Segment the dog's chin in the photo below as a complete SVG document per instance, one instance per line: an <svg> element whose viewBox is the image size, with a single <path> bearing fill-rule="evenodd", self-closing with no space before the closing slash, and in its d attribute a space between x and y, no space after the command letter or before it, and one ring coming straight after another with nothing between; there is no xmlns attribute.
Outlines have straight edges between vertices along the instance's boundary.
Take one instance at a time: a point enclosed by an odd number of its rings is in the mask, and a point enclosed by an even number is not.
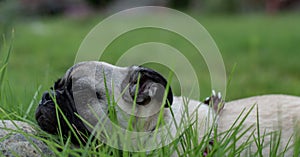
<svg viewBox="0 0 300 157"><path fill-rule="evenodd" d="M41 128L43 130L49 133L53 134L57 134L57 130L58 126L55 109L55 105L54 102L50 101L45 104L39 104L39 105L36 111L35 116L36 119L38 124Z"/></svg>

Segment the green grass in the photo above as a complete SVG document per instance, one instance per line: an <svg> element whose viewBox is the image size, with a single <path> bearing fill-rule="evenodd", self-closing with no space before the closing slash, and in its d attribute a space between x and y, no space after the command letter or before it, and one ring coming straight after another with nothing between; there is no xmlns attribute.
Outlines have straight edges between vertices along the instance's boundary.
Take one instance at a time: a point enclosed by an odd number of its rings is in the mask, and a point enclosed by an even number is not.
<svg viewBox="0 0 300 157"><path fill-rule="evenodd" d="M261 15L243 16L225 16L221 17L215 16L198 16L196 17L207 29L215 40L222 54L228 75L234 64L237 64L233 79L227 95L227 100L231 100L244 97L262 94L275 93L283 93L287 94L298 95L299 86L298 82L300 75L298 71L299 64L298 59L300 57L299 48L300 32L298 27L300 22L295 14L290 15L266 16ZM19 104L28 104L39 85L42 85L42 92L46 89L72 65L78 48L81 42L90 29L102 19L100 18L94 18L78 20L63 18L46 19L48 18L19 22L14 25L15 35L14 48L8 68L8 79L14 92L17 93L19 100L14 100ZM171 44L193 58L192 50L187 43L173 34L155 30L142 30L126 34L117 39L108 49L109 53L103 56L104 61L113 63L120 53L129 47L141 42L155 40ZM201 97L203 98L209 95L210 87L210 78L206 65L203 60L199 60L195 66L200 72L200 79ZM167 68L161 68L157 66L152 66L166 75L168 74ZM175 80L172 86L177 94L181 94Z"/></svg>
<svg viewBox="0 0 300 157"><path fill-rule="evenodd" d="M228 75L236 63L236 65L226 99L231 100L255 95L277 93L299 95L299 84L300 32L299 28L300 22L298 14L274 15L273 16L257 15L213 16L195 16L207 29L215 40L222 54ZM63 75L66 70L73 64L78 47L85 36L93 26L99 22L102 18L95 17L77 20L62 17L58 18L46 18L21 21L14 24L15 33L13 47L13 51L9 53L10 42L0 45L0 108L4 110L0 114L0 119L22 119L35 124L34 112L43 91L48 90L55 80ZM159 41L175 46L188 55L192 55L193 49L183 40L170 33L152 29L144 29L128 33L114 41L107 51L112 52L103 56L103 60L113 63L121 52L138 43L155 40L160 35ZM103 154L118 153L118 151L110 148L100 148L95 144L84 149L71 149L70 141L64 141L55 136L51 136L41 131L42 135L49 139L43 139L55 152L59 157L70 153L77 157L79 152L87 150L89 154ZM225 139L215 144L215 154L222 154L227 151L233 156L246 146L236 148L229 142L235 140L237 132L233 131ZM202 99L210 94L210 78L204 60L197 61L195 68L201 72L200 79L201 95ZM192 153L198 152L203 149L208 141L207 137L194 148L190 147L197 142L190 140L196 138L193 133L198 130L186 130L183 137L178 142L182 143ZM155 155L167 153L176 150L172 146L163 148L157 152L150 152ZM166 76L168 76L168 68L157 65L148 64L148 66L158 69ZM172 85L176 94L181 94L175 78ZM258 147L262 145L260 137L255 140ZM146 153L137 153L132 156L146 156ZM273 147L276 151L276 138L274 137ZM10 54L9 61L5 59ZM62 152L57 151L56 148L60 148ZM6 37L8 42L10 37ZM125 156L129 156L124 152Z"/></svg>

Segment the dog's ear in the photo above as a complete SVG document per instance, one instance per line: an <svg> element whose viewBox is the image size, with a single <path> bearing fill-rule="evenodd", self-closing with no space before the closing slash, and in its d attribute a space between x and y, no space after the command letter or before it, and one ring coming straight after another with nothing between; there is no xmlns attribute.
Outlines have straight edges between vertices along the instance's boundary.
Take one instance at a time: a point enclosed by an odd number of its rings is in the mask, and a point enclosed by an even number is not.
<svg viewBox="0 0 300 157"><path fill-rule="evenodd" d="M130 78L129 81L130 85L129 88L129 92L132 98L133 99L134 99L136 92L137 83L139 82L137 96L136 100L137 104L141 105L145 105L149 103L153 98L162 101L167 87L167 80L161 75L155 71L154 70L142 67L138 67L133 73ZM168 107L172 105L173 101L173 95L171 87L168 87L167 99L164 105L164 107Z"/></svg>
<svg viewBox="0 0 300 157"><path fill-rule="evenodd" d="M172 105L173 101L173 94L172 90L170 86L169 85L168 90L166 89L167 87L168 82L167 81L162 75L155 71L154 70L142 67L141 67L140 72L141 74L141 78L144 77L147 79L145 80L149 80L157 84L161 87L162 87L162 90L159 91L159 93L161 96L165 96L164 95L167 90L167 98L164 107L166 108Z"/></svg>

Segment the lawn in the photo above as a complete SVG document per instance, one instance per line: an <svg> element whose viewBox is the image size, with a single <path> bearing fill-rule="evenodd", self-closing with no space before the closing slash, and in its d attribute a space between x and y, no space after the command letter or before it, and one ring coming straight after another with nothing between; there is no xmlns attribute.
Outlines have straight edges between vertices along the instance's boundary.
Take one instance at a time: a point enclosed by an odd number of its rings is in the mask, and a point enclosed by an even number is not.
<svg viewBox="0 0 300 157"><path fill-rule="evenodd" d="M275 16L255 15L213 16L194 16L209 32L214 39L219 48L224 60L228 76L236 63L236 68L232 76L232 80L228 90L226 99L231 100L255 95L277 93L299 95L299 80L300 76L299 69L300 47L299 43L300 39L300 21L297 14L288 14ZM61 17L62 18L42 18L30 20L19 21L14 26L14 36L13 49L8 66L8 70L5 84L7 88L10 88L14 96L12 102L14 104L18 104L19 108L26 108L26 105L30 103L34 94L40 85L42 86L41 91L47 90L57 78L61 77L66 70L73 64L75 56L81 42L87 34L102 18L96 17L84 19L73 19ZM104 56L102 60L112 63L119 54L138 43L149 41L154 41L160 35L159 40L170 44L179 49L184 53L188 53L192 51L184 41L172 34L150 29L145 29L125 34L116 40L108 49L109 53ZM196 69L201 71L200 77L201 99L210 94L210 77L206 66L203 60L197 62ZM172 85L176 93L180 94L178 85L175 80ZM166 76L168 75L167 69L161 68L162 73ZM160 69L159 65L154 68Z"/></svg>
<svg viewBox="0 0 300 157"><path fill-rule="evenodd" d="M220 50L225 64L227 74L232 78L230 85L227 92L226 101L257 95L278 93L283 94L299 95L300 83L299 85L300 75L299 71L300 65L300 43L300 23L299 14L286 14L270 16L254 15L215 16L199 15L193 15L208 31L214 39ZM8 112L14 111L21 116L26 114L28 106L33 105L28 115L28 119L34 121L34 112L43 91L48 90L55 80L63 75L68 68L73 65L76 53L81 42L89 31L103 18L95 16L84 19L73 19L64 17L46 18L42 18L27 20L22 20L15 23L14 28L13 48L7 68L7 73L2 86L0 105ZM113 63L121 53L136 44L155 40L159 34L159 41L167 43L175 47L185 53L189 54L193 51L185 41L170 33L152 29L143 29L126 34L114 41L107 50L108 52L101 60L108 62ZM209 73L203 60L193 62L200 63L195 65L196 69L201 71L200 76L201 98L208 96L211 90ZM159 70L166 76L168 76L168 69L154 64L147 65ZM178 83L175 78L172 84L173 89L178 96L180 93ZM0 44L2 49L8 46L11 39L8 37L5 44ZM0 51L1 60L2 62L6 51ZM236 67L232 75L231 70ZM33 98L36 93L37 99Z"/></svg>

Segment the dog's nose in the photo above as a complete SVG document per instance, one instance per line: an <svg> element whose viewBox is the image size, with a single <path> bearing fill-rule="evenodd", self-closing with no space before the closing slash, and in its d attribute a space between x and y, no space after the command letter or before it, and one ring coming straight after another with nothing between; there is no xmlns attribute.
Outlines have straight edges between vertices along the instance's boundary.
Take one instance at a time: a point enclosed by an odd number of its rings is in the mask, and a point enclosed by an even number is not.
<svg viewBox="0 0 300 157"><path fill-rule="evenodd" d="M43 100L47 100L51 99L51 97L49 93L50 92L44 92L42 98Z"/></svg>
<svg viewBox="0 0 300 157"><path fill-rule="evenodd" d="M47 102L52 101L52 98L54 98L54 93L55 92L51 91L51 96L49 92L44 92L42 96L42 99L39 104L42 105L46 104Z"/></svg>

